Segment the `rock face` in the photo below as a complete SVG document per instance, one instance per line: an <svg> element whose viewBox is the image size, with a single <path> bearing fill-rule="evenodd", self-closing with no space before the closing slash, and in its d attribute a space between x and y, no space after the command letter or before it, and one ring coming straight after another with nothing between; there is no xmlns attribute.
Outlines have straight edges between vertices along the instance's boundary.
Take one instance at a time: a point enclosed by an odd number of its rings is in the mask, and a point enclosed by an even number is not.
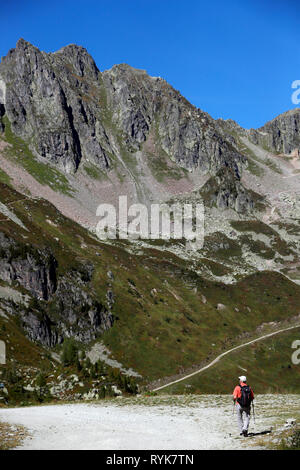
<svg viewBox="0 0 300 470"><path fill-rule="evenodd" d="M122 131L128 148L132 147L136 149L141 148L141 144L147 140L151 129L154 132L156 143L170 158L180 166L191 171L198 167L204 171L215 172L225 164L232 167L238 175L242 165L243 158L232 145L229 141L219 134L213 120L210 116L193 106L175 90L163 79L149 76L143 71L137 70L123 63L102 74L104 84L107 95L108 105L112 113L112 120Z"/></svg>
<svg viewBox="0 0 300 470"><path fill-rule="evenodd" d="M64 337L73 337L82 342L88 342L95 338L104 331L109 329L113 324L113 316L111 312L112 303L101 304L97 296L90 292L90 284L94 267L88 264L63 275L57 276L58 263L49 250L35 249L19 243L0 232L0 279L10 284L16 283L26 289L35 300L30 302L27 308L21 307L16 310L16 306L10 302L6 302L6 311L12 315L18 315L22 326L31 340L38 341L45 346L52 347L63 341Z"/></svg>
<svg viewBox="0 0 300 470"><path fill-rule="evenodd" d="M6 84L5 105L5 111L14 132L26 140L34 152L44 158L54 163L67 172L74 172L79 164L83 155L89 157L103 168L108 167L108 162L105 152L96 136L104 132L97 118L91 110L87 95L92 89L91 83L97 83L98 71L94 62L84 49L76 46L69 46L59 51L55 54L45 54L24 40L19 40L15 49L11 50L1 64L0 74L2 81ZM85 81L87 75L89 80Z"/></svg>
<svg viewBox="0 0 300 470"><path fill-rule="evenodd" d="M34 297L48 301L56 289L56 271L57 263L52 254L47 251L43 252L24 245L19 245L11 239L7 238L4 234L0 232L0 257L1 261L0 268L0 279L9 283L16 282L30 292Z"/></svg>
<svg viewBox="0 0 300 470"><path fill-rule="evenodd" d="M0 132L3 132L4 130L4 124L2 122L2 117L3 117L5 113L5 109L4 104L3 105L0 101Z"/></svg>
<svg viewBox="0 0 300 470"><path fill-rule="evenodd" d="M298 108L287 112L280 115L257 130L252 129L249 131L250 139L254 144L259 145L275 153L291 154L296 149L300 150L300 109Z"/></svg>
<svg viewBox="0 0 300 470"><path fill-rule="evenodd" d="M54 299L55 309L60 312L61 319L59 322L59 327L64 336L72 336L80 341L87 342L93 339L102 332L112 327L113 323L113 317L109 305L102 304L95 298L87 292L88 285L91 279L87 279L83 281L79 273L73 272L59 281L57 290Z"/></svg>
<svg viewBox="0 0 300 470"><path fill-rule="evenodd" d="M62 335L59 335L55 328L55 324L50 320L49 316L45 314L39 315L31 311L27 311L21 314L23 328L26 333L28 337L31 341L38 341L43 345L47 347L53 347L58 343L62 342Z"/></svg>
<svg viewBox="0 0 300 470"><path fill-rule="evenodd" d="M35 154L55 164L66 172L75 172L82 161L91 161L103 170L110 168L114 159L124 151L132 153L142 149L150 134L154 136L156 146L172 160L182 167L190 171L199 168L205 172L215 173L224 166L230 167L235 175L239 178L244 158L234 147L231 136L219 132L214 120L205 113L194 107L161 78L150 77L144 72L123 64L101 73L92 58L84 48L74 45L67 46L55 53L45 54L21 38L0 64L0 80L3 85L3 97L0 112L0 117L6 114L14 133L26 140Z"/></svg>
<svg viewBox="0 0 300 470"><path fill-rule="evenodd" d="M221 170L205 184L202 190L202 194L206 202L210 205L215 205L220 209L225 209L230 208L239 213L247 213L253 209L254 204L251 192L244 187L236 176L232 174L232 170L227 168L225 170Z"/></svg>

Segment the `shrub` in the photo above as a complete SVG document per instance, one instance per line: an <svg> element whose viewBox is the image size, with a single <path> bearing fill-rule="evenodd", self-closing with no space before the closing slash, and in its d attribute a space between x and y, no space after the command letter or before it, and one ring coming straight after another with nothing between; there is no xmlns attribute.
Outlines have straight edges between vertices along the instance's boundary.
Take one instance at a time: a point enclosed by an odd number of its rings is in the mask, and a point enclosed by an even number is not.
<svg viewBox="0 0 300 470"><path fill-rule="evenodd" d="M78 348L76 344L72 338L70 339L65 339L63 344L62 355L61 357L63 365L65 366L78 365Z"/></svg>
<svg viewBox="0 0 300 470"><path fill-rule="evenodd" d="M298 426L292 433L290 437L281 440L281 444L279 445L279 449L282 450L300 450L300 429Z"/></svg>

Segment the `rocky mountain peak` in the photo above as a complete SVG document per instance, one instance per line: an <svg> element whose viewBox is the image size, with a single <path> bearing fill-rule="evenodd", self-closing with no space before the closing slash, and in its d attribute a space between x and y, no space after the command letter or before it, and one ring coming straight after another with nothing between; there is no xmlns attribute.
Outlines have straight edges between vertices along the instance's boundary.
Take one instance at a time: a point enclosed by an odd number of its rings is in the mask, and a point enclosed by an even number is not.
<svg viewBox="0 0 300 470"><path fill-rule="evenodd" d="M34 48L34 46L29 42L24 39L25 38L21 38L17 41L16 45L16 49L19 50L25 50L29 48Z"/></svg>
<svg viewBox="0 0 300 470"><path fill-rule="evenodd" d="M197 168L214 173L225 164L235 169L235 173L239 174L243 158L232 145L232 138L220 134L212 119L202 114L166 82L159 78L150 77L145 71L135 69L126 64L120 64L101 74L93 59L83 47L71 44L54 53L45 54L21 38L16 48L10 52L0 65L0 79L7 85L5 113L14 132L28 142L33 153L56 165L66 172L76 172L81 162L89 160L104 170L111 168L111 158L122 158L121 153L143 151L143 144L151 137L154 141L159 154L165 154L178 165L191 171Z"/></svg>
<svg viewBox="0 0 300 470"><path fill-rule="evenodd" d="M256 144L260 145L272 152L276 153L289 155L296 149L300 150L300 108L296 108L281 114L272 120L268 122L263 126L256 130L252 129L250 131L251 140Z"/></svg>
<svg viewBox="0 0 300 470"><path fill-rule="evenodd" d="M71 44L64 47L52 54L54 61L59 58L61 60L67 65L72 65L76 74L77 74L81 77L87 77L91 79L97 79L99 72L94 60L84 47L75 44Z"/></svg>

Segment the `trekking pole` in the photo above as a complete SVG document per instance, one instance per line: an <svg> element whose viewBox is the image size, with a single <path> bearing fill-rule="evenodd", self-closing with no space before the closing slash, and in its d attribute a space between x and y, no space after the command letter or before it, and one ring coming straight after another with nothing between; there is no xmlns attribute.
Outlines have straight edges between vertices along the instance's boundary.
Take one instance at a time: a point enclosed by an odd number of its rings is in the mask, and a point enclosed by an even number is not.
<svg viewBox="0 0 300 470"><path fill-rule="evenodd" d="M253 415L254 420L254 424L256 424L255 419L255 413L254 402L252 401Z"/></svg>

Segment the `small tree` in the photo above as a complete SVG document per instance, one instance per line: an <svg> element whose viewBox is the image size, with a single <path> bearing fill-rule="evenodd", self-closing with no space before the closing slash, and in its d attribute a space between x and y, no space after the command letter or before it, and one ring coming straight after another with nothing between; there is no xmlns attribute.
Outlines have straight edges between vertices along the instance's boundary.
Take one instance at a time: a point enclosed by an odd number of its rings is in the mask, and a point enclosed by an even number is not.
<svg viewBox="0 0 300 470"><path fill-rule="evenodd" d="M133 377L126 377L126 391L129 393L133 394L137 394L138 392L138 387L136 381Z"/></svg>
<svg viewBox="0 0 300 470"><path fill-rule="evenodd" d="M38 392L37 396L39 401L42 401L45 396L49 395L49 391L47 386L46 377L44 373L42 372L40 372L37 377L35 382L37 387L38 387Z"/></svg>
<svg viewBox="0 0 300 470"><path fill-rule="evenodd" d="M90 375L92 379L96 379L97 377L97 372L95 364L92 364L91 367L90 371Z"/></svg>
<svg viewBox="0 0 300 470"><path fill-rule="evenodd" d="M62 355L61 357L63 365L66 366L76 365L78 360L78 348L73 339L69 338L64 341L63 346Z"/></svg>

